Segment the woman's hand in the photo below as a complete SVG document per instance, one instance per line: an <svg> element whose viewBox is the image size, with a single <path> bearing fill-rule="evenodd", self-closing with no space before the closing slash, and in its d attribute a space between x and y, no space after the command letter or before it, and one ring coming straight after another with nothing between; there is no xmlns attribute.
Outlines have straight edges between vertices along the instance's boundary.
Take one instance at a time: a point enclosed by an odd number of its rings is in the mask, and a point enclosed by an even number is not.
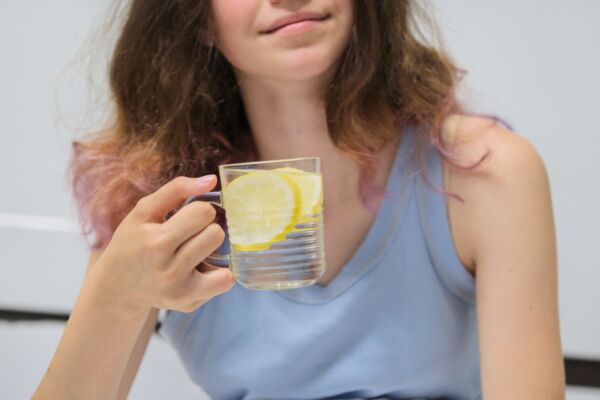
<svg viewBox="0 0 600 400"><path fill-rule="evenodd" d="M93 279L96 287L103 293L102 302L116 307L138 311L151 308L163 308L186 312L191 312L211 298L232 288L235 281L230 270L226 268L204 268L202 272L196 269L203 260L221 245L224 239L224 232L218 224L214 223L215 211L210 203L198 201L185 205L166 221L165 216L183 202L187 197L201 194L211 190L217 182L215 174L199 178L177 177L151 194L140 199L136 205L116 229L110 242L96 263L90 268L89 279Z"/></svg>

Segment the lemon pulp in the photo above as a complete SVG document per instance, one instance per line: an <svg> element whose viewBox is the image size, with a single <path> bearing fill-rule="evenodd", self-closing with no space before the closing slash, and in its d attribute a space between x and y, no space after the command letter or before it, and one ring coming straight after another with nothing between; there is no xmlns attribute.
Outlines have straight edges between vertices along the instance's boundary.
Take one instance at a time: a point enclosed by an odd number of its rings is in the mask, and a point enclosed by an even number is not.
<svg viewBox="0 0 600 400"><path fill-rule="evenodd" d="M272 170L286 175L296 183L300 191L301 203L298 210L298 223L310 222L316 219L312 215L319 214L322 210L323 195L322 184L322 175L319 173L305 171L291 167L283 167Z"/></svg>
<svg viewBox="0 0 600 400"><path fill-rule="evenodd" d="M268 171L252 171L234 179L226 185L223 191L224 204L227 214L229 241L237 251L247 251L266 250L274 242L285 239L286 234L293 230L297 217L297 210L300 203L300 191L295 182L284 174L275 173Z"/></svg>
<svg viewBox="0 0 600 400"><path fill-rule="evenodd" d="M316 221L315 214L322 212L322 176L318 173L307 172L296 168L285 167L271 170L251 170L230 181L223 190L223 199L227 214L229 241L236 251L253 251L266 250L275 242L285 239L287 234L295 229L295 224Z"/></svg>

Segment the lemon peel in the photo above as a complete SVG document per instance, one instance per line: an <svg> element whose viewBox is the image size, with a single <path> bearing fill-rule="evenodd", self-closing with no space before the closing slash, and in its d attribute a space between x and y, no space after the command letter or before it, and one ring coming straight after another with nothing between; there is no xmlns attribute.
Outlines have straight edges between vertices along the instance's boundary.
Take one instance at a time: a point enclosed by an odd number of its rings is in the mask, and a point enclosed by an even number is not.
<svg viewBox="0 0 600 400"><path fill-rule="evenodd" d="M298 211L301 205L301 191L296 181L285 174L263 170L254 170L238 177L229 182L223 190L224 204L227 214L229 241L236 251L253 251L266 250L275 242L285 239L286 235L293 230L298 219Z"/></svg>

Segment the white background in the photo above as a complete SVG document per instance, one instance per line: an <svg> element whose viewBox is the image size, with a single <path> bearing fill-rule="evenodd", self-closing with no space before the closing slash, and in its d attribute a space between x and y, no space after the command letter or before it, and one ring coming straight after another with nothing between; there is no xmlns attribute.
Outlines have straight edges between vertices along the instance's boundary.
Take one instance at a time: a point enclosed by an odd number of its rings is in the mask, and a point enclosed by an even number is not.
<svg viewBox="0 0 600 400"><path fill-rule="evenodd" d="M593 0L517 1L466 0L442 1L435 1L448 47L460 65L468 70L469 103L481 111L501 116L534 144L546 162L551 181L558 238L561 329L565 355L600 359L600 282L598 232L600 222L597 154L600 146L599 112L600 72L600 2ZM68 312L77 294L87 257L84 243L74 230L73 203L64 177L73 131L68 124L78 127L80 113L89 102L82 79L82 68L69 66L108 1L93 0L17 1L0 0L0 244L0 307ZM8 399L28 398L48 364L63 328L61 323L0 323L0 397ZM132 391L131 399L202 398L200 390L191 384L175 355L162 339L154 336ZM569 400L600 399L600 390L569 389ZM57 110L55 93L57 89L61 111Z"/></svg>

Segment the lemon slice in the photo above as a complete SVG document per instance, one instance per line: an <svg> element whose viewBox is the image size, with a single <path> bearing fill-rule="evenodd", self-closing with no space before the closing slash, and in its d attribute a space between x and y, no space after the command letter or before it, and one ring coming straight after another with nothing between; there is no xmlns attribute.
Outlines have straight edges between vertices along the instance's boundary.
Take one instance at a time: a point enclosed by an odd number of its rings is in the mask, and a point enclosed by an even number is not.
<svg viewBox="0 0 600 400"><path fill-rule="evenodd" d="M322 176L320 173L309 172L291 167L284 167L272 170L286 175L294 181L298 187L300 191L301 202L299 211L302 217L308 214L319 214L322 210L323 193Z"/></svg>
<svg viewBox="0 0 600 400"><path fill-rule="evenodd" d="M276 173L268 171L253 171L236 178L227 184L223 190L224 205L227 215L229 241L237 251L249 251L266 250L274 242L285 239L286 235L294 228L297 218L297 211L301 202L300 191L296 183L285 174Z"/></svg>

